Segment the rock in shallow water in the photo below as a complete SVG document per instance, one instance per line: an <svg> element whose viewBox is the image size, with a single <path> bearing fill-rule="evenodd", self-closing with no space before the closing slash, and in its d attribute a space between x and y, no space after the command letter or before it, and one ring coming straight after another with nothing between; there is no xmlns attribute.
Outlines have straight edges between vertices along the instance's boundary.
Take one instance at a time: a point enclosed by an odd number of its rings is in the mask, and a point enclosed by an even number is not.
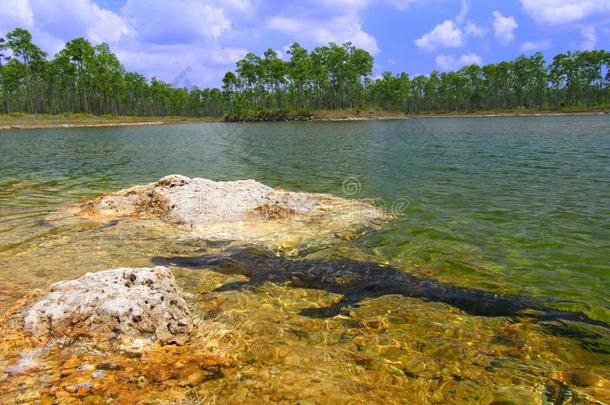
<svg viewBox="0 0 610 405"><path fill-rule="evenodd" d="M170 270L164 267L152 268L123 268L95 273L88 273L76 280L58 282L52 285L48 295L36 303L24 314L24 328L35 336L59 337L63 336L74 337L84 336L143 340L147 342L155 341L164 344L183 344L188 340L191 328L188 309Z"/></svg>
<svg viewBox="0 0 610 405"><path fill-rule="evenodd" d="M158 218L170 224L183 225L207 237L231 240L246 240L254 242L272 239L278 236L296 235L317 238L322 235L331 236L345 233L382 222L389 218L384 211L366 201L345 199L326 194L307 193L278 190L253 180L228 181L224 182L198 178L190 178L178 175L171 175L148 185L138 186L104 195L94 200L85 202L76 207L76 214L85 216Z"/></svg>

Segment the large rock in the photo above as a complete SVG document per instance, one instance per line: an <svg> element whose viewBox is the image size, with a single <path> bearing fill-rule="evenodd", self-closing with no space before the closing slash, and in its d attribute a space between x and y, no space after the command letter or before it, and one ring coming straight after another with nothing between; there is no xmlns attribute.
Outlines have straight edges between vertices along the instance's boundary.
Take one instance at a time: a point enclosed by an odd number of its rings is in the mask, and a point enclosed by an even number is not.
<svg viewBox="0 0 610 405"><path fill-rule="evenodd" d="M37 337L73 337L86 336L119 339L144 339L151 342L184 344L188 339L191 328L188 308L180 293L170 270L164 267L152 268L123 268L95 273L88 273L76 280L58 282L52 285L49 294L25 312L24 325L26 330Z"/></svg>
<svg viewBox="0 0 610 405"><path fill-rule="evenodd" d="M326 194L293 192L275 189L253 180L220 182L199 178L190 178L178 175L171 175L151 184L135 187L104 195L94 200L82 203L76 209L76 214L88 216L158 218L171 224L182 225L206 237L257 242L269 239L288 238L295 235L318 239L328 235L332 236L382 222L386 219L385 212L366 201L345 199Z"/></svg>

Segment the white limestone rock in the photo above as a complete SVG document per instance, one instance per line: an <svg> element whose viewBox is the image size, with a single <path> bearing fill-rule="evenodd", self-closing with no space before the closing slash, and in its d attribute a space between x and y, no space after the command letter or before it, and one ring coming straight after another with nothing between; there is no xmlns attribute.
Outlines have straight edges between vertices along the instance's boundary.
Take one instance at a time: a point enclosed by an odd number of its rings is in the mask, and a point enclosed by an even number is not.
<svg viewBox="0 0 610 405"><path fill-rule="evenodd" d="M157 342L161 344L183 344L188 340L191 329L189 311L170 270L164 267L152 268L122 268L94 273L88 273L75 280L58 282L52 285L48 294L25 312L24 319L24 328L36 337L74 337L85 336Z"/></svg>
<svg viewBox="0 0 610 405"><path fill-rule="evenodd" d="M307 242L329 241L339 236L350 235L370 226L378 226L392 218L369 201L346 199L326 194L295 192L275 189L253 180L227 181L215 181L199 178L190 178L178 175L169 175L156 182L107 194L93 200L84 202L77 206L74 211L77 215L98 218L157 218L167 223L180 226L194 235L208 239L228 240L269 245L294 246Z"/></svg>

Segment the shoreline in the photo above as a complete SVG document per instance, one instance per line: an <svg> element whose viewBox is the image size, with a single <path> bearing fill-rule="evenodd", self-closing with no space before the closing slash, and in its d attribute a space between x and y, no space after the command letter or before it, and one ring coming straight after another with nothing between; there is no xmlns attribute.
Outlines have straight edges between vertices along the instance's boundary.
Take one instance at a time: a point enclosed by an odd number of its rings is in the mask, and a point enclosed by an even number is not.
<svg viewBox="0 0 610 405"><path fill-rule="evenodd" d="M610 115L610 110L598 110L594 111L568 111L564 112L560 111L547 111L517 112L475 113L445 113L413 114L391 113L383 113L366 115L346 114L341 114L334 116L318 115L314 114L311 121L369 121L382 120L405 119L415 119L454 118L484 118L507 117L533 117L556 116L597 116Z"/></svg>
<svg viewBox="0 0 610 405"><path fill-rule="evenodd" d="M51 129L60 128L94 128L117 127L143 126L156 125L166 125L179 123L200 122L213 122L221 120L213 120L212 117L134 117L126 116L104 117L89 116L83 117L78 115L62 117L58 116L42 115L26 115L13 118L14 117L4 116L0 115L0 131L7 130Z"/></svg>
<svg viewBox="0 0 610 405"><path fill-rule="evenodd" d="M78 117L61 120L57 120L53 117L48 120L33 115L31 119L24 118L12 119L5 119L0 115L0 131L11 130L70 128L95 128L163 125L190 123L224 122L223 117L152 117L148 119L144 117L115 117L107 119L101 117L81 121ZM527 117L566 116L597 116L610 115L610 111L606 110L593 111L557 112L552 111L538 112L502 112L492 113L418 114L408 114L387 112L363 114L343 113L314 113L308 121L331 122L360 121L396 120L405 119L465 118ZM38 120L43 121L37 124Z"/></svg>

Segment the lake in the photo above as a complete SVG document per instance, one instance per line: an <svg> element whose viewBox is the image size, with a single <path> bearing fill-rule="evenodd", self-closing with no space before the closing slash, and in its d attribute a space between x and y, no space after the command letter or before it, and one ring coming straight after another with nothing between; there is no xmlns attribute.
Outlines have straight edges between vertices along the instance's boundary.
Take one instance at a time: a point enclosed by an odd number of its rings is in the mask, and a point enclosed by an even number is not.
<svg viewBox="0 0 610 405"><path fill-rule="evenodd" d="M185 242L161 226L149 228L135 222L105 230L68 218L54 225L47 218L67 205L111 191L153 181L172 173L218 180L252 179L283 189L329 193L347 198L370 199L399 217L391 224L306 254L321 258L343 257L386 264L447 283L499 293L558 299L554 306L610 323L610 119L606 116L563 116L559 117L443 118L350 122L256 123L200 123L142 127L0 131L0 310L5 310L29 291L91 271L118 267L150 265L150 257L200 250L192 241ZM229 353L238 365L223 378L211 380L200 386L221 401L253 401L257 398L294 402L298 400L397 403L404 401L489 403L495 401L530 402L534 397L547 402L566 394L585 400L610 399L610 335L608 330L577 327L567 334L524 321L469 316L445 304L388 296L361 303L350 316L317 321L299 315L299 309L334 297L328 294L268 284L252 291L207 295L225 276L186 269L175 269L177 279L195 313L203 316L218 307L216 319L233 332Z"/></svg>

